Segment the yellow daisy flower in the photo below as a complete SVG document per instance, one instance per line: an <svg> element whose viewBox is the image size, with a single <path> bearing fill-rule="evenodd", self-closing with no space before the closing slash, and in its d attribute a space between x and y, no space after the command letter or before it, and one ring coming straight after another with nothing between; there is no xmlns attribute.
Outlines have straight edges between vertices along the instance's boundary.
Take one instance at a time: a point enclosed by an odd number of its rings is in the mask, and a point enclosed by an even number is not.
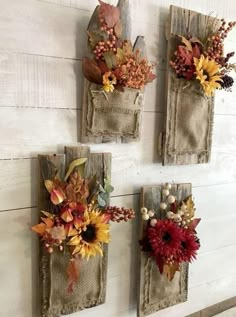
<svg viewBox="0 0 236 317"><path fill-rule="evenodd" d="M216 88L221 88L220 82L222 81L220 76L219 75L219 71L220 65L217 64L214 60L210 60L202 54L198 60L198 58L194 58L194 64L196 68L196 79L198 79L199 80L206 95L207 96L209 97L213 95Z"/></svg>
<svg viewBox="0 0 236 317"><path fill-rule="evenodd" d="M117 80L114 74L110 71L111 72L106 72L103 76L103 87L104 91L109 92L113 92L114 88L114 86L117 82Z"/></svg>
<svg viewBox="0 0 236 317"><path fill-rule="evenodd" d="M81 254L82 258L87 257L87 261L91 256L95 256L98 254L103 255L102 248L102 243L109 243L110 236L109 231L109 224L105 223L105 216L98 211L92 211L88 212L87 210L84 214L84 219L81 225L76 226L78 233L77 235L72 237L68 243L68 245L74 246L73 254Z"/></svg>

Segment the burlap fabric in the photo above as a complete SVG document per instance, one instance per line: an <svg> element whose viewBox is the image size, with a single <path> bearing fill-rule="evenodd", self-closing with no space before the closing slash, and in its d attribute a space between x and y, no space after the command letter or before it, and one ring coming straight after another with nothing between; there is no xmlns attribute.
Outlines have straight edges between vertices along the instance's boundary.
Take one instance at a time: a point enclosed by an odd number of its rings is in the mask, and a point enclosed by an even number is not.
<svg viewBox="0 0 236 317"><path fill-rule="evenodd" d="M164 274L160 274L159 269L155 261L151 257L147 257L145 265L144 290L144 301L143 305L144 315L148 315L166 307L174 305L187 300L187 280L188 268L188 264L182 264L180 272L176 272L174 277L172 281L167 280L166 276Z"/></svg>
<svg viewBox="0 0 236 317"><path fill-rule="evenodd" d="M179 79L172 75L171 82L172 80L171 87L174 87L169 95L170 99L169 115L169 126L167 140L167 150L169 155L194 154L203 154L210 151L213 120L213 110L214 102L213 98L207 98L201 91L199 82L189 82L183 79Z"/></svg>
<svg viewBox="0 0 236 317"><path fill-rule="evenodd" d="M63 253L56 251L51 255L42 250L40 270L41 277L40 280L42 284L41 286L42 306L42 317L58 317L62 315L67 315L82 309L95 306L104 303L105 299L106 285L106 277L108 254L108 246L104 244L103 249L104 254L103 257L99 256L92 258L88 261L86 260L82 260L79 274L79 280L74 289L73 293L68 293L67 290L68 282L67 273L67 268L69 261L69 253Z"/></svg>
<svg viewBox="0 0 236 317"><path fill-rule="evenodd" d="M96 137L105 135L108 136L113 136L130 137L135 139L139 139L141 118L141 111L143 104L143 94L140 90L128 88L124 88L123 92L115 90L111 93L106 93L100 85L90 83L88 86L87 114L86 119L87 135Z"/></svg>

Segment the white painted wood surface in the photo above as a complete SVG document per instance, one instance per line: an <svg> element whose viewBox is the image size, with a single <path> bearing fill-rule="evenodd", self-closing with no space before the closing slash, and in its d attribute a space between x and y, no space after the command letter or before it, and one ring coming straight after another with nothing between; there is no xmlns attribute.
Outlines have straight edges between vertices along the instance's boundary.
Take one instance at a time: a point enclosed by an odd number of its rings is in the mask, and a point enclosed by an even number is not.
<svg viewBox="0 0 236 317"><path fill-rule="evenodd" d="M97 3L97 0L0 0L0 203L0 317L37 317L37 238L30 230L30 226L36 221L37 209L37 162L36 157L38 153L62 151L64 145L75 145L78 141L83 79L81 72L81 59L85 53L86 28L92 12ZM190 266L189 289L189 298L187 302L154 314L155 317L182 317L222 300L235 296L236 288L236 221L234 201L236 189L236 109L235 105L236 87L232 93L217 92L216 102L212 160L210 164L199 166L162 167L157 152L158 136L162 129L163 123L166 43L164 37L164 24L171 3L207 14L213 12L228 19L236 19L236 3L229 0L222 1L188 0L131 0L132 32L133 40L138 35L145 35L149 57L158 63L156 68L158 79L146 88L146 92L141 142L129 144L111 144L93 145L91 150L112 152L112 181L115 187L112 200L113 204L134 207L138 214L140 186L169 181L182 182L191 182L199 216L203 218L198 230L202 245L197 263ZM122 225L112 225L112 240L109 251L108 290L106 304L71 316L92 317L136 317L136 279L137 241L137 222ZM232 31L226 46L233 50L236 46L236 31ZM115 4L115 0L109 2Z"/></svg>

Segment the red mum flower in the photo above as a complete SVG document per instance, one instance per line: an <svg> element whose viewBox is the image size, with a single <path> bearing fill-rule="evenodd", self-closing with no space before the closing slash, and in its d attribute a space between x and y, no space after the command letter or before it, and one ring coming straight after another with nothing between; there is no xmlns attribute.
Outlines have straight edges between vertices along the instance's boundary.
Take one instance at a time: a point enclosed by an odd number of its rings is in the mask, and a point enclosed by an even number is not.
<svg viewBox="0 0 236 317"><path fill-rule="evenodd" d="M180 243L182 240L182 229L176 225L173 221L164 219L165 220L160 220L156 223L155 227L150 227L148 228L147 233L153 252L155 256L160 256L166 258L175 257L179 251L180 247Z"/></svg>
<svg viewBox="0 0 236 317"><path fill-rule="evenodd" d="M200 246L199 241L196 236L191 232L188 230L182 230L182 236L180 244L181 246L179 251L176 257L176 262L180 263L183 262L190 262L194 259L196 259L197 251L198 250Z"/></svg>

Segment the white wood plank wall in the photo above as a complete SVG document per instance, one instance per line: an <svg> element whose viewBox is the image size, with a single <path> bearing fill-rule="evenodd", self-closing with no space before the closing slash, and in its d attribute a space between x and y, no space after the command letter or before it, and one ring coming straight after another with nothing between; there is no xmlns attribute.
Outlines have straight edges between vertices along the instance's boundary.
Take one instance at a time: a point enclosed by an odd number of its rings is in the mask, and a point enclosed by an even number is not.
<svg viewBox="0 0 236 317"><path fill-rule="evenodd" d="M86 34L85 30L93 10L97 4L97 0L0 0L0 278L0 317L38 317L37 308L37 239L30 231L30 227L37 217L37 153L61 151L64 144L76 144L78 141L83 79L81 71L81 59L85 53ZM220 301L236 295L236 221L235 204L236 182L236 87L232 93L217 92L216 102L212 160L208 165L172 167L162 167L157 152L158 135L163 126L165 65L166 45L164 35L164 23L167 17L169 5L173 4L199 11L206 14L213 12L229 20L236 19L236 2L229 0L219 1L207 0L131 0L132 40L139 34L145 36L150 60L158 61L157 70L158 79L147 88L145 107L143 117L142 138L139 143L93 145L92 149L98 151L111 151L113 155L112 181L115 187L112 200L113 204L134 207L138 213L140 186L168 181L183 182L192 182L199 216L203 218L198 230L202 245L198 260L190 267L189 290L189 301L152 315L158 317L181 317ZM136 317L136 271L137 249L137 222L112 226L112 240L109 253L107 300L105 305L71 315L75 317ZM236 50L236 29L227 42L227 48Z"/></svg>

